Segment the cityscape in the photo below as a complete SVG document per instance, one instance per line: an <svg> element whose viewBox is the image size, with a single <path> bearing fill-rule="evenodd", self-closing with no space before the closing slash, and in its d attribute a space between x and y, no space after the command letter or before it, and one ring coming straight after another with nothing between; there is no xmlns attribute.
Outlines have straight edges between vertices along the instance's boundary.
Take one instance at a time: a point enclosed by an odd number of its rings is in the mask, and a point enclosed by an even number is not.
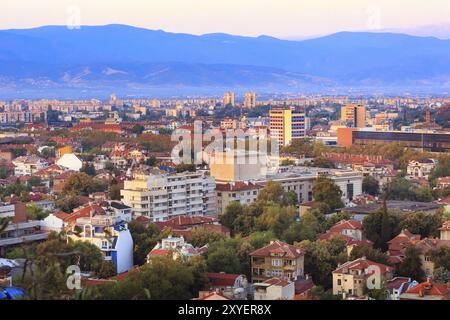
<svg viewBox="0 0 450 320"><path fill-rule="evenodd" d="M393 24L360 32L359 26L343 33L299 39L266 36L214 34L179 34L115 24L101 25L88 20L86 25L55 26L59 21L48 20L47 26L0 27L0 51L0 300L181 300L188 303L177 314L213 317L214 309L189 309L189 303L214 300L224 303L267 303L251 305L250 314L262 315L274 301L301 303L336 300L429 301L450 301L450 73L450 34L416 34L394 31ZM72 7L68 16L79 22L87 6ZM357 47L363 55L376 47L370 57L356 58ZM13 4L4 4L13 12Z"/></svg>

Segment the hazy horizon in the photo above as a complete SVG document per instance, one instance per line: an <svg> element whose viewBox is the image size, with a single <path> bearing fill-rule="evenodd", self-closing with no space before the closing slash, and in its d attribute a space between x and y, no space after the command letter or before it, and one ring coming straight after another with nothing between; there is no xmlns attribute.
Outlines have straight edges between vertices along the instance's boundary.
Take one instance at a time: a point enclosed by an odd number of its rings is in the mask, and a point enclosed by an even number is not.
<svg viewBox="0 0 450 320"><path fill-rule="evenodd" d="M266 35L284 39L297 39L320 36L343 31L390 31L407 33L418 28L443 25L444 32L430 29L432 33L446 37L450 32L450 2L439 0L429 0L425 6L422 0L399 0L394 2L386 0L341 0L339 7L331 0L218 0L214 1L200 0L130 0L126 2L114 0L36 0L32 2L23 0L3 0L0 15L0 29L26 29L49 25L81 25L90 26L114 24L121 24L150 29L178 33L187 33L197 35L213 33L224 33L252 37Z"/></svg>

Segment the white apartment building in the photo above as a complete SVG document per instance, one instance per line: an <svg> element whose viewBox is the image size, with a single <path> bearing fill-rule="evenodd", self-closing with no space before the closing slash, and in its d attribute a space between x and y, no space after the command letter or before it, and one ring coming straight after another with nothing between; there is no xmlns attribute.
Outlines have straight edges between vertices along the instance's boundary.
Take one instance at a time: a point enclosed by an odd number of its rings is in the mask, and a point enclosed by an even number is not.
<svg viewBox="0 0 450 320"><path fill-rule="evenodd" d="M124 189L120 191L124 204L131 207L135 216L144 216L148 217L153 221L165 221L179 215L214 215L216 210L215 205L215 179L204 172L183 172L185 173L170 174L150 175L136 174L133 180L128 180L124 182Z"/></svg>
<svg viewBox="0 0 450 320"><path fill-rule="evenodd" d="M14 172L15 176L21 176L32 175L39 171L48 167L48 163L44 159L34 155L24 156L16 158L12 162L15 167Z"/></svg>

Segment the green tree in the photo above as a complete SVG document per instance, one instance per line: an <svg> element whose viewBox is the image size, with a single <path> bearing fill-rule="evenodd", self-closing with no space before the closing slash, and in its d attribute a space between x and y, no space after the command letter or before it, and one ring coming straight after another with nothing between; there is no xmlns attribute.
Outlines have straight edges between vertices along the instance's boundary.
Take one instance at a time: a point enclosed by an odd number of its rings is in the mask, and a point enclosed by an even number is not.
<svg viewBox="0 0 450 320"><path fill-rule="evenodd" d="M202 263L194 260L194 262L186 262L165 257L161 257L152 259L151 263L142 266L139 271L131 272L126 279L119 282L98 286L99 293L97 298L104 300L145 300L149 299L156 300L188 300L198 296L198 291L205 288L202 287L205 282L205 278Z"/></svg>
<svg viewBox="0 0 450 320"><path fill-rule="evenodd" d="M187 240L190 243L196 247L202 247L208 244L224 239L224 235L222 233L204 228L200 227L193 230Z"/></svg>
<svg viewBox="0 0 450 320"><path fill-rule="evenodd" d="M27 218L30 220L44 220L49 214L49 212L40 207L33 203L33 204L27 206L27 210L26 208L27 214Z"/></svg>
<svg viewBox="0 0 450 320"><path fill-rule="evenodd" d="M363 192L371 195L376 196L379 194L379 184L378 180L371 176L370 175L366 175L363 180L362 188Z"/></svg>
<svg viewBox="0 0 450 320"><path fill-rule="evenodd" d="M116 275L116 266L113 261L102 261L99 273L98 272L98 277L102 279L107 279L112 277Z"/></svg>
<svg viewBox="0 0 450 320"><path fill-rule="evenodd" d="M415 280L420 282L425 276L424 272L422 268L422 265L420 257L420 251L413 246L409 246L405 251L405 257L403 261L399 265L396 272L398 276L409 277Z"/></svg>
<svg viewBox="0 0 450 320"><path fill-rule="evenodd" d="M92 177L96 175L96 171L94 165L89 163L84 163L80 171L81 172L85 173L90 176Z"/></svg>
<svg viewBox="0 0 450 320"><path fill-rule="evenodd" d="M322 240L313 242L306 240L296 244L297 246L305 251L305 273L311 275L315 284L321 286L327 290L332 287L332 273L336 268L339 262L343 262L347 259L346 248L346 241L339 237L334 237L327 241Z"/></svg>
<svg viewBox="0 0 450 320"><path fill-rule="evenodd" d="M359 258L365 257L369 260L379 263L387 265L390 265L389 261L389 257L384 253L378 249L375 249L369 246L357 246L352 249L349 259L350 262Z"/></svg>
<svg viewBox="0 0 450 320"><path fill-rule="evenodd" d="M109 191L109 198L112 200L121 200L121 193L120 193L123 188L122 184L114 184L110 186Z"/></svg>
<svg viewBox="0 0 450 320"><path fill-rule="evenodd" d="M439 267L434 270L433 277L433 281L437 283L447 284L450 280L450 271L447 269L443 267Z"/></svg>
<svg viewBox="0 0 450 320"><path fill-rule="evenodd" d="M241 202L234 201L229 204L226 208L224 214L221 215L219 219L221 224L227 227L231 230L233 231L234 229L234 223L238 216L242 215L244 210L244 207L239 203Z"/></svg>
<svg viewBox="0 0 450 320"><path fill-rule="evenodd" d="M339 187L335 184L333 180L325 177L319 177L315 182L313 188L313 196L316 202L321 202L326 203L330 208L332 210L338 209L344 207L344 203L342 201L342 192Z"/></svg>
<svg viewBox="0 0 450 320"><path fill-rule="evenodd" d="M73 210L81 205L80 201L78 196L74 194L70 194L66 196L64 196L56 201L56 207L57 207L62 211L67 213L71 213Z"/></svg>
<svg viewBox="0 0 450 320"><path fill-rule="evenodd" d="M371 213L364 218L363 223L364 228L367 238L373 242L374 242L374 248L386 250L387 246L386 242L390 240L400 233L401 229L400 226L400 222L401 218L398 214L391 212L387 212L387 216L385 211L382 207L380 210ZM384 231L382 232L383 227Z"/></svg>
<svg viewBox="0 0 450 320"><path fill-rule="evenodd" d="M282 207L277 204L272 204L265 207L263 211L263 214L256 218L256 225L258 230L265 231L270 230L274 232L277 237L281 237L282 233L294 222L297 214L294 207Z"/></svg>
<svg viewBox="0 0 450 320"><path fill-rule="evenodd" d="M407 229L411 232L415 234L421 234L422 238L431 237L438 237L440 233L439 229L442 224L442 219L440 213L428 214L421 212L415 212L404 215L400 223L401 229Z"/></svg>
<svg viewBox="0 0 450 320"><path fill-rule="evenodd" d="M133 133L138 135L142 134L145 128L141 125L139 124L137 124L133 126L132 131Z"/></svg>
<svg viewBox="0 0 450 320"><path fill-rule="evenodd" d="M448 246L442 246L437 249L431 252L431 258L435 265L435 268L439 268L441 267L450 270L450 247Z"/></svg>
<svg viewBox="0 0 450 320"><path fill-rule="evenodd" d="M230 248L220 247L215 250L207 255L207 260L206 260L209 272L222 272L235 274L236 273L240 273L241 269L240 263L238 258L235 252Z"/></svg>
<svg viewBox="0 0 450 320"><path fill-rule="evenodd" d="M258 231L253 233L249 235L250 241L249 239L250 244L255 250L263 247L270 243L272 241L276 240L277 238L273 232L271 231Z"/></svg>
<svg viewBox="0 0 450 320"><path fill-rule="evenodd" d="M81 172L77 173L71 175L64 185L63 190L63 195L74 194L84 195L86 196L94 192L103 191L107 188L103 183L98 180L91 177L85 173Z"/></svg>

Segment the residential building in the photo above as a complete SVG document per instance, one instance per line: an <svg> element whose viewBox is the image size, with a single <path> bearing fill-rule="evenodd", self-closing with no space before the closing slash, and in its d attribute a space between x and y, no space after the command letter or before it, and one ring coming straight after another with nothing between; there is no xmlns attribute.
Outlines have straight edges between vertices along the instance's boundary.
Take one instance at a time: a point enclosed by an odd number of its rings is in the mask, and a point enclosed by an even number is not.
<svg viewBox="0 0 450 320"><path fill-rule="evenodd" d="M449 289L448 284L433 283L432 279L428 278L426 282L421 283L409 289L405 292L400 295L399 300L416 300L429 301L450 300L449 293Z"/></svg>
<svg viewBox="0 0 450 320"><path fill-rule="evenodd" d="M233 108L235 105L235 94L232 92L226 92L224 93L223 102L223 106L227 107L225 106L231 105Z"/></svg>
<svg viewBox="0 0 450 320"><path fill-rule="evenodd" d="M346 105L341 108L341 120L349 126L351 127L364 128L366 125L366 110L365 106L359 105Z"/></svg>
<svg viewBox="0 0 450 320"><path fill-rule="evenodd" d="M254 300L293 300L295 295L295 286L294 282L287 279L284 279L275 277L262 282L253 284L255 290L254 295Z"/></svg>
<svg viewBox="0 0 450 320"><path fill-rule="evenodd" d="M65 153L56 163L56 164L69 170L74 171L80 171L83 165L83 163L75 154L69 153Z"/></svg>
<svg viewBox="0 0 450 320"><path fill-rule="evenodd" d="M387 298L389 300L400 300L400 296L408 290L412 288L417 285L418 285L417 281L413 281L411 278L403 277L396 277L386 282L386 288L388 293Z"/></svg>
<svg viewBox="0 0 450 320"><path fill-rule="evenodd" d="M363 226L362 222L355 220L341 220L330 228L325 234L319 235L318 239L323 240L328 240L334 237L339 237L346 241L347 250L347 254L350 255L354 247L359 246L367 246L372 247L373 243L365 238L363 232Z"/></svg>
<svg viewBox="0 0 450 320"><path fill-rule="evenodd" d="M11 218L10 222L4 231L0 233L0 255L4 254L6 248L13 246L20 245L26 242L43 241L48 238L49 233L41 229L39 221L32 220L28 220L26 212L26 205L22 203L9 204L3 203L0 206L0 218Z"/></svg>
<svg viewBox="0 0 450 320"><path fill-rule="evenodd" d="M437 203L420 202L412 201L388 200L386 203L388 210L404 212L405 213L423 212L432 214L444 206L443 204ZM341 210L353 215L352 216L353 219L361 221L368 215L372 212L379 210L383 205L381 201L375 203L371 203L364 205L351 207L347 207Z"/></svg>
<svg viewBox="0 0 450 320"><path fill-rule="evenodd" d="M428 179L429 176L436 166L438 162L434 159L425 159L423 160L410 160L407 167L407 177L412 178L421 178Z"/></svg>
<svg viewBox="0 0 450 320"><path fill-rule="evenodd" d="M270 138L278 141L280 148L291 144L292 140L304 138L306 136L305 119L305 113L303 108L295 107L290 107L286 108L275 108L271 109L269 114L270 122Z"/></svg>
<svg viewBox="0 0 450 320"><path fill-rule="evenodd" d="M446 176L448 177L441 177L436 179L436 185L437 189L444 189L448 187L450 187L450 176Z"/></svg>
<svg viewBox="0 0 450 320"><path fill-rule="evenodd" d="M237 274L215 273L207 273L208 282L210 291L219 292L225 296L231 299L238 300L246 300L250 292L250 287L246 276Z"/></svg>
<svg viewBox="0 0 450 320"><path fill-rule="evenodd" d="M388 242L388 249L389 261L393 264L397 264L402 262L405 256L405 251L408 246L415 242L420 241L421 236L416 234L411 233L408 229L403 229L399 234Z"/></svg>
<svg viewBox="0 0 450 320"><path fill-rule="evenodd" d="M168 228L170 228L173 236L179 237L183 236L185 238L191 236L192 232L197 229L203 229L215 232L220 233L225 237L230 237L230 229L220 224L218 219L208 216L192 216L180 215L182 216L177 216L165 221L153 222L161 230Z"/></svg>
<svg viewBox="0 0 450 320"><path fill-rule="evenodd" d="M153 222L160 221L165 221L176 216L183 215L188 215L192 216L201 215L215 215L215 183L214 178L205 174L205 172L183 172L185 173L148 175L140 174L136 174L133 179L124 181L124 188L121 192L124 204L131 207L134 215L139 216L143 215L150 218Z"/></svg>
<svg viewBox="0 0 450 320"><path fill-rule="evenodd" d="M225 182L237 183L238 182L251 183L262 186L266 185L268 181L274 181L280 183L286 192L292 191L296 193L298 198L298 203L301 203L313 201L313 186L316 180L320 176L324 176L334 181L340 188L342 192L342 199L345 203L349 203L356 197L362 194L362 184L363 176L359 171L347 170L293 166L287 167L279 167L274 170L270 169L266 166L258 165L258 163L252 165L245 161L240 161L239 158L228 157L227 160L230 159L229 163L225 163L225 159L222 163L214 163L210 165L211 170L211 174L216 180L218 185Z"/></svg>
<svg viewBox="0 0 450 320"><path fill-rule="evenodd" d="M14 170L14 176L28 176L32 175L48 166L48 164L46 160L35 155L28 156L22 156L15 159L12 162L15 167Z"/></svg>
<svg viewBox="0 0 450 320"><path fill-rule="evenodd" d="M117 217L104 214L104 215L99 214L94 216L76 218L75 226L68 235L68 239L75 241L81 241L90 243L98 247L101 251L105 261L111 261L115 264L117 274L123 273L129 271L133 268L133 251L134 249L133 240L126 221L124 221ZM76 232L76 228L82 229L82 232Z"/></svg>
<svg viewBox="0 0 450 320"><path fill-rule="evenodd" d="M248 109L252 109L256 107L256 93L254 92L246 92L244 98L244 107Z"/></svg>
<svg viewBox="0 0 450 320"><path fill-rule="evenodd" d="M450 250L450 240L444 240L426 238L412 244L420 251L420 257L422 265L422 269L427 277L433 277L435 268L435 264L432 258L432 252L440 248L446 248Z"/></svg>
<svg viewBox="0 0 450 320"><path fill-rule="evenodd" d="M151 250L147 256L147 263L150 263L150 260L155 257L171 257L175 260L179 258L186 259L190 259L191 257L201 255L205 251L207 247L200 248L196 248L191 244L186 242L183 236L179 237L172 237L171 235L167 238L163 239L155 245L155 247Z"/></svg>
<svg viewBox="0 0 450 320"><path fill-rule="evenodd" d="M73 152L73 147L70 145L65 145L67 146L63 146L56 149L55 155L58 159L62 157L66 154L72 154Z"/></svg>
<svg viewBox="0 0 450 320"><path fill-rule="evenodd" d="M256 250L251 253L250 252L252 273L252 282L254 283L263 282L274 277L278 277L280 278L294 280L304 275L304 253L301 249L278 240L277 240L262 248Z"/></svg>
<svg viewBox="0 0 450 320"><path fill-rule="evenodd" d="M374 289L381 289L385 281L392 278L392 268L383 264L374 262L363 257L353 261L349 261L343 264L339 265L337 269L333 271L332 275L333 277L333 295L342 295L346 298L351 297L359 297L363 296L368 284L368 280L371 281Z"/></svg>
<svg viewBox="0 0 450 320"><path fill-rule="evenodd" d="M442 226L439 230L440 230L440 239L443 240L450 240L450 220L448 220L444 222Z"/></svg>
<svg viewBox="0 0 450 320"><path fill-rule="evenodd" d="M248 205L256 202L259 192L263 187L259 185L249 182L238 182L220 183L216 183L216 203L217 213L219 216L225 213L225 209L233 202L238 202L242 205Z"/></svg>

